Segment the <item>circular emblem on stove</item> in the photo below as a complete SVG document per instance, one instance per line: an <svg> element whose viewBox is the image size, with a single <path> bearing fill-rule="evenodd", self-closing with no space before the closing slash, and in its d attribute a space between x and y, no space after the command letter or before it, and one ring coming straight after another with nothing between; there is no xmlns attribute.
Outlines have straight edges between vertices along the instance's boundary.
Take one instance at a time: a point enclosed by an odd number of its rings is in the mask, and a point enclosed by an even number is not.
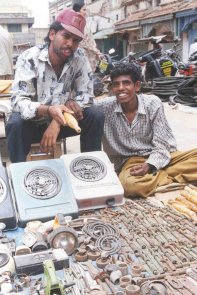
<svg viewBox="0 0 197 295"><path fill-rule="evenodd" d="M5 183L3 179L0 177L0 202L1 204L4 200L6 196L7 192L7 188Z"/></svg>
<svg viewBox="0 0 197 295"><path fill-rule="evenodd" d="M95 157L91 156L80 156L82 157L78 157L71 162L70 169L72 174L77 178L84 181L88 182L92 182L100 180L104 178L107 172L107 170L106 166L102 161Z"/></svg>
<svg viewBox="0 0 197 295"><path fill-rule="evenodd" d="M57 173L47 167L38 167L40 168L36 168L29 171L24 178L24 186L27 193L31 196L35 198L42 199L48 199L53 197L57 195L59 192L61 188L61 180Z"/></svg>

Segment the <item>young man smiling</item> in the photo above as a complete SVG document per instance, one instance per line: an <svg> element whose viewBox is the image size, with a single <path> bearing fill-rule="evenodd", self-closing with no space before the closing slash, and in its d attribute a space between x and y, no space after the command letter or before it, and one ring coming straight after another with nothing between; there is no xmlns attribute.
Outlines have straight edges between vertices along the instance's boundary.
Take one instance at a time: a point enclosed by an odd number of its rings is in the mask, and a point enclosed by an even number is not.
<svg viewBox="0 0 197 295"><path fill-rule="evenodd" d="M25 161L32 142L40 142L42 151L47 153L55 149L57 138L63 138L78 134L73 130L66 126L66 122L63 115L64 111L73 113L78 120L82 130L81 137L81 151L85 152L97 150L101 150L101 139L103 131L104 119L104 114L93 105L93 85L91 68L82 50L77 47L84 36L85 18L78 13L70 9L67 9L60 12L54 23L51 24L47 37L45 38L46 44L43 46L35 46L22 53L17 62L15 77L12 88L13 92L12 99L12 112L7 123L6 128L9 155L12 162L18 162Z"/></svg>
<svg viewBox="0 0 197 295"><path fill-rule="evenodd" d="M123 63L118 65L112 70L111 75L112 89L115 96L98 100L97 104L102 109L105 114L105 120L103 142L104 149L113 163L118 174L125 191L125 196L141 196L146 197L154 193L156 188L165 185L173 183L178 183L193 182L197 181L197 149L186 152L177 151L176 142L166 118L161 100L157 97L153 95L138 94L140 90L141 72L140 68L133 63L129 64Z"/></svg>

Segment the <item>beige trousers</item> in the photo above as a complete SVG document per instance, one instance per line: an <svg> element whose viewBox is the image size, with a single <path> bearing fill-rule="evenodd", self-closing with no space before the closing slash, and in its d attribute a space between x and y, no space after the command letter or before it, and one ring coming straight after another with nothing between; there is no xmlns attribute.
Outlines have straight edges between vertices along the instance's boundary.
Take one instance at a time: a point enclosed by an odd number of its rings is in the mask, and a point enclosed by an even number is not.
<svg viewBox="0 0 197 295"><path fill-rule="evenodd" d="M143 164L147 159L147 158L135 156L130 158L123 166L119 175L120 180L123 186L125 193L125 197L140 196L147 197L155 192L158 187L166 185L173 183L193 183L197 182L197 149L193 149L185 152L178 151L171 153L171 160L169 164L164 168L157 171L156 175L151 174L147 174L143 176L130 176L130 170L133 166Z"/></svg>

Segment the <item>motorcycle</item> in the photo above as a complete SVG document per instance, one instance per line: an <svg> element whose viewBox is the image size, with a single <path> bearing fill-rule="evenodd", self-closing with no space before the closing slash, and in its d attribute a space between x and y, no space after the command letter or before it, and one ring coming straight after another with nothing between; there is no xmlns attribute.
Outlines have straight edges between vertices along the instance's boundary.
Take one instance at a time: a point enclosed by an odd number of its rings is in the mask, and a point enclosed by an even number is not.
<svg viewBox="0 0 197 295"><path fill-rule="evenodd" d="M178 63L175 57L176 53L172 50L168 50L164 51L160 48L156 49L154 49L147 52L138 57L137 61L139 62L137 63L145 63L144 73L143 75L144 81L148 82L149 81L155 79L153 78L166 77L175 76L178 70Z"/></svg>
<svg viewBox="0 0 197 295"><path fill-rule="evenodd" d="M195 75L197 72L197 51L195 52L189 57L188 62L180 62L178 66L178 72L179 72L178 76L184 77L191 76Z"/></svg>
<svg viewBox="0 0 197 295"><path fill-rule="evenodd" d="M193 75L197 75L197 51L195 51L189 58L189 62L192 68L192 73Z"/></svg>
<svg viewBox="0 0 197 295"><path fill-rule="evenodd" d="M97 97L107 93L108 95L110 90L109 83L110 85L110 80L109 76L110 72L114 66L115 61L115 57L118 57L112 55L115 51L113 48L109 50L108 54L103 54L101 58L99 59L95 73L94 72L93 77L94 93L95 97Z"/></svg>

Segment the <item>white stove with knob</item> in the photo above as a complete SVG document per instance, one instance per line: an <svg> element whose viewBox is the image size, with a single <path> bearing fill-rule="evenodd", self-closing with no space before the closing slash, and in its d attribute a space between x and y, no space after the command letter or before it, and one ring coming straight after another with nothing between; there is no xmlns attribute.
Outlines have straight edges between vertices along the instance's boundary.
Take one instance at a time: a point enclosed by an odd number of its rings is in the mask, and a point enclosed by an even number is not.
<svg viewBox="0 0 197 295"><path fill-rule="evenodd" d="M69 154L61 156L66 168L77 203L80 210L102 208L110 206L115 206L124 204L124 191L119 179L117 175L114 170L113 166L108 157L106 153L102 151L97 151L93 152L79 153L73 154Z"/></svg>

